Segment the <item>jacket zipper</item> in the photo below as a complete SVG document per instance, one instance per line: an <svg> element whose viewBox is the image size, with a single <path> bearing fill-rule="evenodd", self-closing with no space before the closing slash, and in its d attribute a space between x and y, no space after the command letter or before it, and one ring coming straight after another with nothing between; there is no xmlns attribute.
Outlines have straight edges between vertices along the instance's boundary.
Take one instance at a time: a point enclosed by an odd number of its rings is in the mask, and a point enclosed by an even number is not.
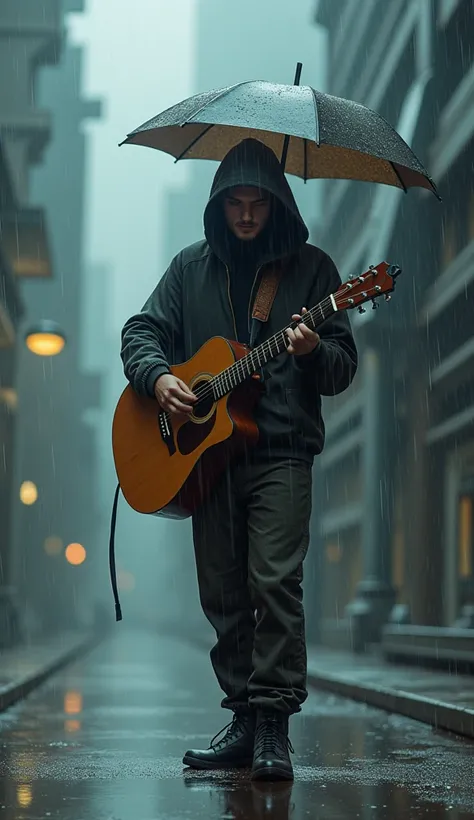
<svg viewBox="0 0 474 820"><path fill-rule="evenodd" d="M231 311L233 319L235 338L236 341L239 341L238 338L236 323L234 310L231 298L230 289L230 274L229 269L227 265L225 265L227 275L228 287L228 298Z"/></svg>

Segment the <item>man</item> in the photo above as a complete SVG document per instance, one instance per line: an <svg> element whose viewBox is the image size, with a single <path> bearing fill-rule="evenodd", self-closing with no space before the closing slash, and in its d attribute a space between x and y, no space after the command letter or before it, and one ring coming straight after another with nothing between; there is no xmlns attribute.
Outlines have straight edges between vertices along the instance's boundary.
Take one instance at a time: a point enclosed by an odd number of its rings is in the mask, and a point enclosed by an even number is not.
<svg viewBox="0 0 474 820"><path fill-rule="evenodd" d="M312 462L323 446L324 427L321 415L321 395L337 395L350 385L357 368L357 354L346 312L337 313L316 332L303 324L287 331L288 351L272 360L262 371L264 392L254 415L259 429L259 444L228 465L226 473L193 518L193 534L200 598L204 613L216 631L217 640L210 657L219 684L226 695L221 704L235 715L221 740L213 739L207 750L188 750L182 762L196 768L252 766L252 779L293 779L287 721L306 699L306 654L301 582L303 561L309 544ZM334 264L324 252L308 243L308 233L276 155L259 141L246 139L227 154L217 171L204 215L205 240L183 249L174 260L140 313L130 318L123 328L121 353L125 375L138 393L155 397L162 408L171 413L190 414L195 398L188 386L170 373L170 365L188 360L212 335L254 344L272 336L337 289L342 282ZM282 273L267 322L252 319L252 310L261 280L277 265Z"/></svg>

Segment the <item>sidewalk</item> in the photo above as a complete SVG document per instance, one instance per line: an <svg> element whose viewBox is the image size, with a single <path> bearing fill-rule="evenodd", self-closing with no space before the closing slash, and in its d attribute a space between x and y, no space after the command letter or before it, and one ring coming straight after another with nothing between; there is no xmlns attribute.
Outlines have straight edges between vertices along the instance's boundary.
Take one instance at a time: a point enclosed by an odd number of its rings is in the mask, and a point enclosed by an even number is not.
<svg viewBox="0 0 474 820"><path fill-rule="evenodd" d="M313 687L334 693L393 713L397 713L450 732L474 739L474 676L453 674L428 668L391 663L376 655L358 655L348 651L334 650L310 644L307 649L308 659L308 684ZM176 630L174 637L201 647L205 651L209 652L213 644L213 636L196 633L192 636Z"/></svg>
<svg viewBox="0 0 474 820"><path fill-rule="evenodd" d="M19 700L25 697L34 689L39 686L48 678L62 668L90 650L103 639L103 634L89 632L66 632L48 641L38 644L22 646L17 648L0 651L0 712L4 711Z"/></svg>
<svg viewBox="0 0 474 820"><path fill-rule="evenodd" d="M442 671L388 662L376 656L355 655L349 652L338 651L311 645L308 649L308 682L312 686L363 702L393 713L398 713L429 724L437 728L450 731L474 739L474 676L457 675Z"/></svg>

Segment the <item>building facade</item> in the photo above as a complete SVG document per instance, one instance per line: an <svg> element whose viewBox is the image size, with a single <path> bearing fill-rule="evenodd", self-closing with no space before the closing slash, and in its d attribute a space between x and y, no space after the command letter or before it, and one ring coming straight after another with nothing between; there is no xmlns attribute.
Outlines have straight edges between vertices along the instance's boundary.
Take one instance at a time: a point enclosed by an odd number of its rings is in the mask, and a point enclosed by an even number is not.
<svg viewBox="0 0 474 820"><path fill-rule="evenodd" d="M362 2L322 0L316 6L315 21L327 30L329 47L328 92L369 106L391 123L420 158L437 185L443 202L424 191L412 189L407 194L382 186L346 181L325 182L325 222L313 239L333 257L344 280L385 259L403 268L392 302L375 311L351 315L360 355L360 369L349 392L324 402L327 422L327 447L319 460L318 503L313 520L313 536L320 559L320 629L322 643L360 650L379 643L388 657L444 658L451 662L472 659L473 598L474 383L472 305L474 273L474 53L470 44L474 23L474 6L469 0L366 0Z"/></svg>
<svg viewBox="0 0 474 820"><path fill-rule="evenodd" d="M0 11L0 33L6 45L0 52L0 137L13 195L13 205L3 208L1 245L10 267L10 279L24 311L8 354L10 379L6 394L10 407L10 429L2 428L2 447L9 452L8 481L3 503L8 511L9 531L6 535L2 522L2 562L7 586L17 590L17 609L23 613L22 634L34 635L75 626L89 616L87 580L93 570L99 515L96 482L96 437L87 417L88 408L100 406L100 372L83 373L80 356L81 333L87 330L82 313L83 264L83 219L85 202L86 139L81 126L85 118L100 116L100 103L84 100L81 93L82 51L67 44L65 13L84 10L84 0L48 0L40 5L33 0L20 3L7 0ZM24 330L43 318L57 321L66 334L66 346L60 356L44 358L34 355L23 343ZM65 560L65 547L78 542L88 550L85 565L73 566ZM35 485L38 499L32 504L21 504L18 490L27 480ZM20 639L20 630L11 633L10 644ZM2 186L2 203L8 199L8 187Z"/></svg>
<svg viewBox="0 0 474 820"><path fill-rule="evenodd" d="M32 207L30 203L29 180L30 167L41 161L51 136L52 120L50 111L38 108L35 93L35 85L38 72L45 65L55 65L60 53L62 38L62 10L59 0L48 0L40 5L32 0L20 4L13 0L5 0L0 7L0 352L0 442L2 449L0 472L0 643L6 647L18 639L18 603L14 598L11 563L12 516L14 492L14 451L18 402L17 377L17 359L20 345L19 324L26 311L21 286L26 277L33 276L42 281L51 275L51 263L48 242L47 218L43 209Z"/></svg>

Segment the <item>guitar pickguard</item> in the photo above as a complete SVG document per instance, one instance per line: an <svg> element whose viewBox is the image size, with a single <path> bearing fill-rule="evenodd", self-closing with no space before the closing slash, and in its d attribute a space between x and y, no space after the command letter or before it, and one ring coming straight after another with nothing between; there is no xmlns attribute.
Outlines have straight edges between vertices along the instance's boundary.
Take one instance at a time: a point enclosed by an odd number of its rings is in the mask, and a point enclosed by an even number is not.
<svg viewBox="0 0 474 820"><path fill-rule="evenodd" d="M188 455L194 451L209 435L214 427L216 420L216 411L205 421L200 423L196 423L192 421L188 421L179 428L176 438L176 442L178 447L179 452L183 455Z"/></svg>

